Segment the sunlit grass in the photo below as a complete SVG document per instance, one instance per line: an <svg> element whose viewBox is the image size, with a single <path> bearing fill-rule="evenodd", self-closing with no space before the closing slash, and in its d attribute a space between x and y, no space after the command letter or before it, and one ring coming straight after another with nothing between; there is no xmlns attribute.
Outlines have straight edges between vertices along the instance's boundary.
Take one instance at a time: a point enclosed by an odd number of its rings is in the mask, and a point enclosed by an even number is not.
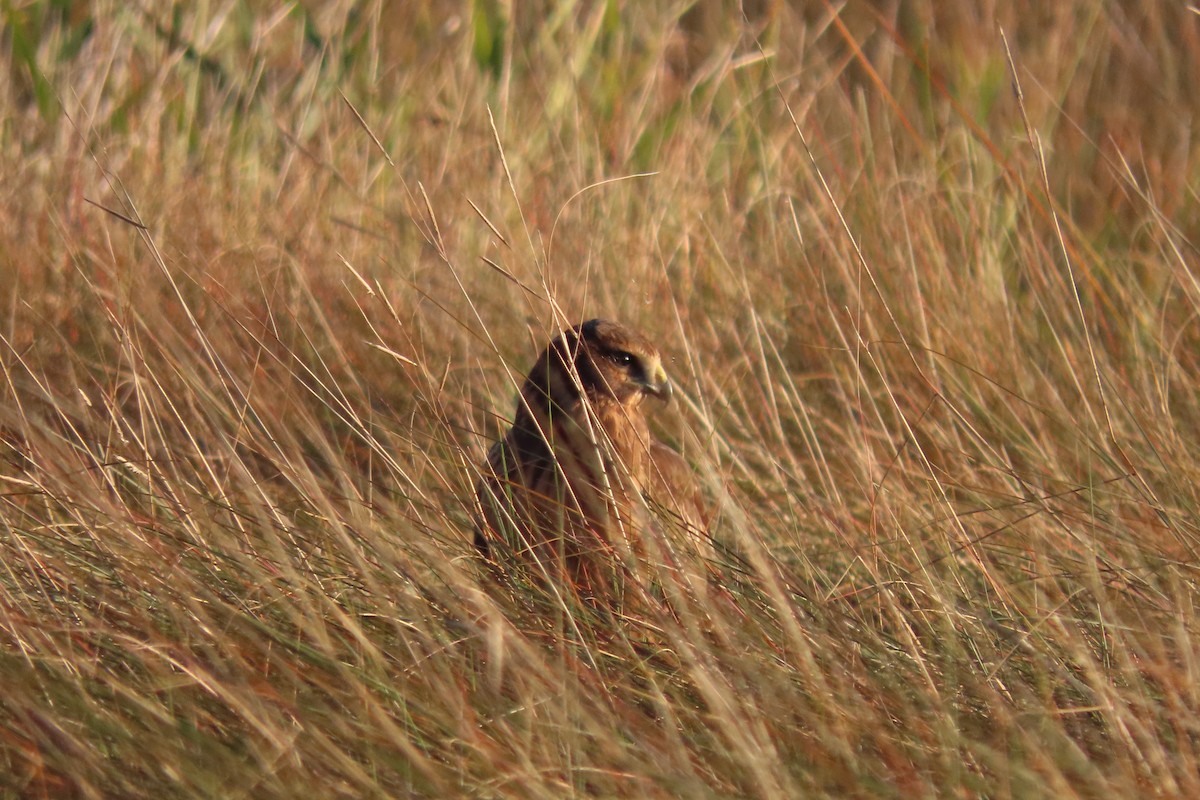
<svg viewBox="0 0 1200 800"><path fill-rule="evenodd" d="M1200 152L1194 132L1200 17L1169 4L1020 4L995 12L916 2L887 17L867 5L777 4L739 20L715 4L531 6L324 2L269 12L252 3L167 7L29 2L1 6L0 164L0 785L7 796L1098 797L1199 795L1196 618L1200 404L1197 261ZM708 598L671 589L618 622L542 587L496 584L471 550L473 489L486 446L504 430L521 376L559 322L606 315L642 328L660 344L679 402L652 418L658 436L684 453L719 512L714 588Z"/></svg>

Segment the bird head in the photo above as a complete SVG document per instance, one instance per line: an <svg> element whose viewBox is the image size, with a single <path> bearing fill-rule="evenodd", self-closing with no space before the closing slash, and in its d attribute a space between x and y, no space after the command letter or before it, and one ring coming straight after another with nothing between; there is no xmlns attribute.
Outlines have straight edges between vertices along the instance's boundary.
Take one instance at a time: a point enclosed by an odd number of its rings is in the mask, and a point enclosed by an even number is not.
<svg viewBox="0 0 1200 800"><path fill-rule="evenodd" d="M569 330L552 342L542 363L548 367L549 395L557 400L565 396L579 397L579 387L592 400L604 398L615 400L623 405L637 405L648 395L667 402L673 395L672 386L663 368L658 350L646 337L621 324L601 319L593 319ZM554 373L562 374L562 385L555 387ZM552 367L551 362L558 367L570 367L565 370Z"/></svg>

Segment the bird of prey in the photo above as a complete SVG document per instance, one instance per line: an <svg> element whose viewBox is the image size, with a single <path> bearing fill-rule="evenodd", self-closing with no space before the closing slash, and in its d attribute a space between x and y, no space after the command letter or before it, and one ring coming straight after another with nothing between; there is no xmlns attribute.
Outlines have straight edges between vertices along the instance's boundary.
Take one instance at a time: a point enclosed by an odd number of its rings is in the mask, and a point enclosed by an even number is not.
<svg viewBox="0 0 1200 800"><path fill-rule="evenodd" d="M647 397L669 402L673 392L656 347L646 337L616 322L594 319L563 332L541 353L521 388L512 429L490 449L477 490L479 515L475 536L476 547L493 565L518 565L540 582L548 580L572 587L583 599L619 603L629 575L664 577L664 569L695 583L708 545L706 511L689 466L678 453L651 437L643 406Z"/></svg>

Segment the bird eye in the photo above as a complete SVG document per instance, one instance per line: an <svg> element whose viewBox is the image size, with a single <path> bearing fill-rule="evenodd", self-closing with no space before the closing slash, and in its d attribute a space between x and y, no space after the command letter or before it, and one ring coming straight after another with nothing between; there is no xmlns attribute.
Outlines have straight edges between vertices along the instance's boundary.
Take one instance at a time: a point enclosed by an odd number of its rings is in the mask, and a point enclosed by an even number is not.
<svg viewBox="0 0 1200 800"><path fill-rule="evenodd" d="M632 354L622 351L616 351L611 354L612 359L619 365L624 366L628 366L634 363L635 358Z"/></svg>

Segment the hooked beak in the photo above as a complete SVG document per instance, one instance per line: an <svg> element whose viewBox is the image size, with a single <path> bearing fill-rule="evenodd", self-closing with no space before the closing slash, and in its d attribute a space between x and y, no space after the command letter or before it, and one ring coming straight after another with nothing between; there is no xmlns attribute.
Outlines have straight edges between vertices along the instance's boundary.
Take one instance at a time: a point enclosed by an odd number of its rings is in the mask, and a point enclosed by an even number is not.
<svg viewBox="0 0 1200 800"><path fill-rule="evenodd" d="M673 387L661 365L656 365L648 381L644 385L644 391L665 403L670 403L673 393Z"/></svg>

